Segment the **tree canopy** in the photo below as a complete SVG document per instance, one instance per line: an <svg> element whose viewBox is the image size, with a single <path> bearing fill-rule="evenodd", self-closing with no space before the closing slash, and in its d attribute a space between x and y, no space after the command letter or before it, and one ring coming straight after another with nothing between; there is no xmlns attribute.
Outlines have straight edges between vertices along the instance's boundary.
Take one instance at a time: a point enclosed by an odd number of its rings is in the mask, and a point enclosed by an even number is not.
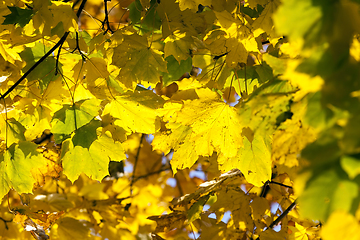
<svg viewBox="0 0 360 240"><path fill-rule="evenodd" d="M261 239L332 240L343 239L360 240L360 51L360 0L117 0L70 0L65 1L35 0L0 0L0 198L0 235L2 239L175 239Z"/></svg>

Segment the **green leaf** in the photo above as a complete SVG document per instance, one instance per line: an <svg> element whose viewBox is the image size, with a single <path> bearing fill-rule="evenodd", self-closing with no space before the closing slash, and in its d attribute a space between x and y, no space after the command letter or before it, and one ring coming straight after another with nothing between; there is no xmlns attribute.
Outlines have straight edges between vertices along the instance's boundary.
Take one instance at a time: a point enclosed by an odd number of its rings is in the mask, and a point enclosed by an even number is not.
<svg viewBox="0 0 360 240"><path fill-rule="evenodd" d="M96 129L100 127L101 126L101 122L97 120L92 120L91 122L83 126L75 131L75 134L72 139L74 146L80 146L84 148L89 148L92 143L97 139L97 134Z"/></svg>
<svg viewBox="0 0 360 240"><path fill-rule="evenodd" d="M143 19L142 23L147 26L148 29L160 29L162 23L160 18L156 10L156 8L157 0L151 0L150 5L150 7L146 13L146 14Z"/></svg>
<svg viewBox="0 0 360 240"><path fill-rule="evenodd" d="M141 18L142 6L139 0L135 0L135 1L131 3L128 7L129 13L129 17L131 21L133 24L139 22Z"/></svg>
<svg viewBox="0 0 360 240"><path fill-rule="evenodd" d="M337 120L338 120L345 116L346 113L339 110L334 107L330 108L330 106L324 104L323 101L324 102L322 98L322 92L315 92L317 93L310 94L306 97L307 99L307 109L306 113L305 118L304 117L305 122L314 127L318 130L322 130L328 128L329 128L335 124Z"/></svg>
<svg viewBox="0 0 360 240"><path fill-rule="evenodd" d="M112 64L120 68L121 68L118 78L124 86L131 89L135 89L137 83L140 83L145 86L151 86L155 87L155 85L160 79L160 72L167 72L166 65L166 61L163 59L162 52L156 49L149 47L148 41L146 37L135 34L131 35L124 35L122 43L117 46L114 50L114 53L112 57ZM128 59L130 61L124 61L124 59Z"/></svg>
<svg viewBox="0 0 360 240"><path fill-rule="evenodd" d="M42 91L46 89L50 81L57 80L55 79L59 76L55 76L55 72L56 62L55 58L52 56L48 56L45 60L41 62L39 66L33 70L31 72L27 77L28 81L34 81L39 80L39 84ZM26 61L26 66L21 71L25 72L29 69L50 49L39 42L36 42L34 47L27 47L24 51L20 53L21 58ZM58 66L61 70L62 65L61 62Z"/></svg>
<svg viewBox="0 0 360 240"><path fill-rule="evenodd" d="M333 165L331 169L324 170L320 169L313 172L313 176L307 183L306 188L299 199L300 211L303 217L311 219L316 219L321 221L325 221L329 217L331 213L337 210L343 210L348 212L352 209L352 205L358 206L358 203L352 203L358 196L359 192L358 190L359 186L354 182L348 180L343 172L337 171L335 170L340 166L335 166Z"/></svg>
<svg viewBox="0 0 360 240"><path fill-rule="evenodd" d="M264 83L272 79L273 77L273 69L265 62L263 62L263 63L255 67L255 69L259 76L259 83Z"/></svg>
<svg viewBox="0 0 360 240"><path fill-rule="evenodd" d="M167 62L167 67L168 73L164 73L163 76L163 81L165 86L169 85L169 84L178 79L185 73L190 72L192 68L192 59L190 56L189 58L185 60L181 60L180 63L176 60L174 56L170 55L165 59Z"/></svg>
<svg viewBox="0 0 360 240"><path fill-rule="evenodd" d="M23 27L27 24L28 24L31 19L33 15L33 10L29 9L24 9L17 7L9 7L8 5L8 8L11 12L11 14L4 16L5 18L4 23L3 21L2 25L14 24L18 24L21 26L19 27Z"/></svg>
<svg viewBox="0 0 360 240"><path fill-rule="evenodd" d="M34 168L38 168L44 166L46 163L41 153L36 151L37 145L33 143L29 142L21 142L18 144L12 144L8 150L3 153L0 157L0 197L2 198L11 188L15 189L19 193L31 193L33 186L36 181L33 177L31 171Z"/></svg>
<svg viewBox="0 0 360 240"><path fill-rule="evenodd" d="M277 58L269 54L265 54L263 55L263 59L267 64L267 65L271 67L274 75L276 75L283 74L286 70L286 60L284 59Z"/></svg>
<svg viewBox="0 0 360 240"><path fill-rule="evenodd" d="M83 100L76 102L73 106L68 105L64 105L63 108L54 113L54 116L51 123L53 127L51 132L54 134L63 134L67 135L69 134L90 122L94 117L98 115L99 109L99 105L100 101L97 99L90 99L88 100Z"/></svg>
<svg viewBox="0 0 360 240"><path fill-rule="evenodd" d="M275 15L274 13L273 19L275 27L278 33L287 36L293 40L297 40L310 35L315 32L319 30L319 24L321 24L322 12L322 8L313 1L311 0L305 0L301 1L293 0L284 1L278 9Z"/></svg>
<svg viewBox="0 0 360 240"><path fill-rule="evenodd" d="M13 118L9 118L11 119L8 119L1 130L2 133L4 138L6 138L7 147L8 146L9 146L13 144L13 143L17 143L20 141L24 141L26 140L24 134L25 130L26 130L24 126Z"/></svg>
<svg viewBox="0 0 360 240"><path fill-rule="evenodd" d="M87 148L84 148L80 146L75 146L74 148L67 152L62 160L63 167L63 171L70 181L73 182L78 179L81 173L85 173L89 177L100 181L105 176L108 174L108 162L101 161L101 159L94 159L90 154Z"/></svg>

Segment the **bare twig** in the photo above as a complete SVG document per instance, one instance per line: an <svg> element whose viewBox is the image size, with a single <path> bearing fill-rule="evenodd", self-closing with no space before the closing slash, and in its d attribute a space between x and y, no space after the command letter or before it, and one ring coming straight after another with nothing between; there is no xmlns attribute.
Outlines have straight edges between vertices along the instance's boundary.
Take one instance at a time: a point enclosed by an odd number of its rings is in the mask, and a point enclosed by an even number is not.
<svg viewBox="0 0 360 240"><path fill-rule="evenodd" d="M146 178L152 175L158 174L165 171L171 170L171 168L162 168L162 169L152 172L146 174L135 178L134 179L133 183L134 182L135 182L143 178Z"/></svg>
<svg viewBox="0 0 360 240"><path fill-rule="evenodd" d="M270 229L279 224L280 221L293 209L296 205L296 199L280 216L273 222L269 225L269 227Z"/></svg>
<svg viewBox="0 0 360 240"><path fill-rule="evenodd" d="M270 181L269 183L278 185L288 188L292 189L294 187L286 185L278 182Z"/></svg>
<svg viewBox="0 0 360 240"><path fill-rule="evenodd" d="M112 0L104 0L104 6L105 16L104 20L102 24L102 29L104 29L105 30L104 35L109 31L113 34L114 32L111 28L109 23L108 14L109 13L107 7L107 2ZM106 31L105 29L105 23L107 27Z"/></svg>
<svg viewBox="0 0 360 240"><path fill-rule="evenodd" d="M269 229L271 229L280 223L281 220L286 216L287 216L290 211L293 210L296 205L296 201L298 200L295 200L279 217L274 221L270 224L268 228L263 231L265 231ZM259 237L257 238L256 239L256 240L260 240L260 237Z"/></svg>

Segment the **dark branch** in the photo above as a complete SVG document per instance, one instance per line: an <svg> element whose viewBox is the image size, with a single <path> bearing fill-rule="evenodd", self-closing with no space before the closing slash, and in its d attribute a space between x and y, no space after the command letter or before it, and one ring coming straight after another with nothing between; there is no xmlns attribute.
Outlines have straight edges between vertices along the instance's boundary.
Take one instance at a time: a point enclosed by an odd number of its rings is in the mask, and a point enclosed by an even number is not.
<svg viewBox="0 0 360 240"><path fill-rule="evenodd" d="M19 80L16 81L14 85L9 88L3 95L1 95L0 99L3 99L15 89L31 72L37 67L50 55L59 47L63 44L69 34L69 32L65 32L64 34L58 42L42 57L27 71L21 76ZM83 0L77 12L77 17L79 17L84 7L87 0Z"/></svg>
<svg viewBox="0 0 360 240"><path fill-rule="evenodd" d="M265 231L269 229L271 229L280 223L280 222L284 217L288 215L288 214L296 205L296 200L279 216L274 222L271 223L267 229L265 229ZM257 239L256 237L256 240L260 240L259 236Z"/></svg>
<svg viewBox="0 0 360 240"><path fill-rule="evenodd" d="M74 53L77 49L78 50L80 55L81 55L83 61L86 61L86 57L82 52L80 48L79 37L78 32L76 32L76 46L72 52L70 53Z"/></svg>
<svg viewBox="0 0 360 240"><path fill-rule="evenodd" d="M294 187L290 186L277 182L272 181L268 183L275 184L288 188L292 189Z"/></svg>
<svg viewBox="0 0 360 240"><path fill-rule="evenodd" d="M273 222L269 225L269 228L273 228L274 226L278 225L281 220L296 206L296 199L280 216Z"/></svg>
<svg viewBox="0 0 360 240"><path fill-rule="evenodd" d="M104 33L105 36L106 32L110 31L113 35L114 31L111 29L109 21L108 14L107 2L112 0L104 0L104 6L105 16L104 20L102 24L102 29L105 29L105 23L107 27L107 28Z"/></svg>

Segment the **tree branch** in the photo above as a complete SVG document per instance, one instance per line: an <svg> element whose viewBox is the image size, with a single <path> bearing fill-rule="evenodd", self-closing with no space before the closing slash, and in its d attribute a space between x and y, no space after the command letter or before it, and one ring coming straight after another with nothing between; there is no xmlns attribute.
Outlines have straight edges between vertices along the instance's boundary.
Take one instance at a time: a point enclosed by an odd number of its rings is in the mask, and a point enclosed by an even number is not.
<svg viewBox="0 0 360 240"><path fill-rule="evenodd" d="M9 88L5 93L1 95L0 99L3 99L15 89L31 72L37 67L50 55L59 47L63 44L70 32L65 32L64 34L58 42L42 57L27 71L21 76L19 80L16 81L14 85ZM87 0L83 0L76 14L79 19L79 17L84 7Z"/></svg>
<svg viewBox="0 0 360 240"><path fill-rule="evenodd" d="M115 32L111 29L109 21L108 14L107 2L112 0L104 0L104 6L105 16L104 20L102 24L102 29L104 29L105 30L104 35L109 31L113 34ZM105 29L105 23L107 27L106 31Z"/></svg>
<svg viewBox="0 0 360 240"><path fill-rule="evenodd" d="M271 229L280 223L281 220L286 216L287 216L290 211L295 207L297 203L295 202L298 200L295 200L279 217L274 221L270 224L268 228L263 231L265 231L269 229ZM259 236L257 239L256 237L256 240L260 240Z"/></svg>
<svg viewBox="0 0 360 240"><path fill-rule="evenodd" d="M275 226L290 212L296 205L296 199L280 216L273 222L269 225L269 228L273 228Z"/></svg>

